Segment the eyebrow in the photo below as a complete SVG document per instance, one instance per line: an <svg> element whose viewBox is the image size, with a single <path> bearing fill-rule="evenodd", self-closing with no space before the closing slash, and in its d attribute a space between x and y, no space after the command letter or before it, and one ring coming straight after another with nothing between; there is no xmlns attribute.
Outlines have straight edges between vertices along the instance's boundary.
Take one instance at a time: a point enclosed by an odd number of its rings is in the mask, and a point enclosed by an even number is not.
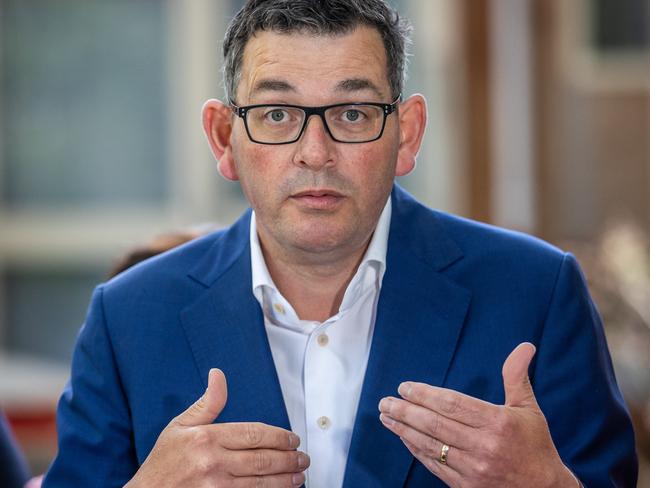
<svg viewBox="0 0 650 488"><path fill-rule="evenodd" d="M380 89L371 81L365 78L350 78L338 82L334 91L350 93L369 90L373 92L380 98L384 96ZM297 92L296 88L287 81L280 79L262 79L255 84L251 93L252 95L267 91L274 92Z"/></svg>
<svg viewBox="0 0 650 488"><path fill-rule="evenodd" d="M297 90L291 84L283 80L277 79L262 79L255 84L252 91L251 90L251 95L266 91L277 92L294 92Z"/></svg>
<svg viewBox="0 0 650 488"><path fill-rule="evenodd" d="M379 88L371 81L367 79L363 78L354 78L350 79L347 79L339 82L336 87L336 91L345 92L354 92L358 91L369 90L373 92L381 98L383 94Z"/></svg>

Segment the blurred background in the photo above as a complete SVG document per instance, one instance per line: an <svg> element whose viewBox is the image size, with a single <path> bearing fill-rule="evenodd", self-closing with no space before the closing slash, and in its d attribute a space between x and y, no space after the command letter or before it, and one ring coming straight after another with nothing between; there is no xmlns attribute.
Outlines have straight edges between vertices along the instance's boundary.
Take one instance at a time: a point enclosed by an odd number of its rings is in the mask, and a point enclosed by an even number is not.
<svg viewBox="0 0 650 488"><path fill-rule="evenodd" d="M206 98L221 97L220 52L225 25L241 5L241 0L0 0L0 402L35 474L44 470L56 451L54 417L56 400L67 378L72 348L92 290L122 253L159 233L199 224L227 225L247 206L238 186L220 179L202 132L199 113ZM415 23L414 46L406 95L421 91L428 98L430 122L416 172L400 183L432 207L535 234L578 255L604 319L620 385L634 415L640 456L647 464L650 447L650 0L393 0L393 4ZM650 486L650 479L645 466L639 486Z"/></svg>

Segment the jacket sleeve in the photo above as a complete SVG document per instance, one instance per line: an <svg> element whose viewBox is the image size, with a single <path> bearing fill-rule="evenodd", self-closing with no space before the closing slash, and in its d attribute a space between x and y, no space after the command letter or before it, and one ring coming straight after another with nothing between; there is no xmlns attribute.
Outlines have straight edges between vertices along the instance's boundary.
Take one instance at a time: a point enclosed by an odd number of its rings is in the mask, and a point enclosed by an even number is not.
<svg viewBox="0 0 650 488"><path fill-rule="evenodd" d="M94 292L85 323L80 332L73 355L71 378L61 396L57 411L58 453L45 477L43 488L80 486L89 487L121 487L133 476L138 467L135 453L129 408L121 383L105 318L103 299L103 289L100 285Z"/></svg>
<svg viewBox="0 0 650 488"><path fill-rule="evenodd" d="M632 424L620 391L617 385L600 317L589 294L582 274L574 257L567 253L563 259L547 312L534 370L531 378L540 407L545 414L556 446L564 462L587 488L622 487L636 487L638 468Z"/></svg>

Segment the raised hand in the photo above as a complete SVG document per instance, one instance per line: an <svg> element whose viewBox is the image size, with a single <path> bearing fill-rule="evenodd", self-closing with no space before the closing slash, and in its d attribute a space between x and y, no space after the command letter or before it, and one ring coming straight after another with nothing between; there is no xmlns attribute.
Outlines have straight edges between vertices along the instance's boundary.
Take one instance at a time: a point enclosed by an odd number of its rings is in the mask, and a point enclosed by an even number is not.
<svg viewBox="0 0 650 488"><path fill-rule="evenodd" d="M226 486L235 488L256 487L288 487L303 485L305 478L303 471L310 465L307 454L297 451L300 440L295 434L280 428L260 423L233 423L211 424L224 408L227 398L227 388L224 374L219 369L212 369L209 374L208 387L204 395L185 411L172 420L162 432L152 450L134 477L125 487L131 488L146 487L215 487Z"/></svg>
<svg viewBox="0 0 650 488"><path fill-rule="evenodd" d="M545 417L538 405L528 377L528 368L536 349L530 343L522 343L513 350L504 363L502 372L506 400L505 405L495 405L452 390L411 382L402 383L398 390L402 399L387 396L379 403L380 419L387 428L399 436L411 453L434 474L451 487L537 487L576 488L581 484L562 462L552 440Z"/></svg>

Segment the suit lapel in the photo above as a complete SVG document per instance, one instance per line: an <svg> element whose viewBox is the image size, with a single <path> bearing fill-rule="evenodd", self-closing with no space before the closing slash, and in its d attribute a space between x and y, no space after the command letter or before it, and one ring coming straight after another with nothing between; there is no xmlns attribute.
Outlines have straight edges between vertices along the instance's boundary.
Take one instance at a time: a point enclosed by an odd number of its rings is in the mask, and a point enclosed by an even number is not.
<svg viewBox="0 0 650 488"><path fill-rule="evenodd" d="M251 213L247 213L213 245L212 249L190 274L192 278L208 287L201 297L181 313L181 320L203 382L207 386L208 369L218 367L224 371L228 384L228 400L225 408L218 418L218 422L249 421L261 422L289 429L289 422L265 329L262 311L252 292L249 242L248 233Z"/></svg>
<svg viewBox="0 0 650 488"><path fill-rule="evenodd" d="M397 387L402 381L411 380L439 386L443 385L460 333L471 298L470 292L451 281L440 271L463 256L455 244L445 238L442 228L431 218L432 214L418 206L398 188L393 193L393 212L387 259L387 269L382 285L370 355L348 456L344 487L363 486L402 486L414 459L399 439L379 422L378 404L381 398L390 395L397 396ZM430 235L429 229L438 234L435 240L426 240L424 233ZM426 228L421 228L418 221L425 216L420 212L426 212Z"/></svg>

